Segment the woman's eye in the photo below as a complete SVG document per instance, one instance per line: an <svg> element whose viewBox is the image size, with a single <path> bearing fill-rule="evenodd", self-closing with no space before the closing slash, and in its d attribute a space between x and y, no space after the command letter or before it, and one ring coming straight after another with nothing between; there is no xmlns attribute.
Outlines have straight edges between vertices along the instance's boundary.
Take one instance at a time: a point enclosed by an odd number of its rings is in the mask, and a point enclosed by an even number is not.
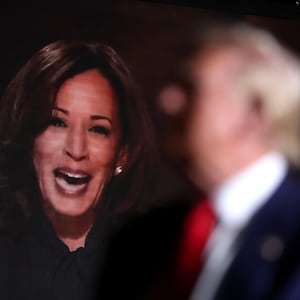
<svg viewBox="0 0 300 300"><path fill-rule="evenodd" d="M107 127L103 126L94 126L90 128L89 131L92 132L102 135L107 136L109 135L110 131Z"/></svg>
<svg viewBox="0 0 300 300"><path fill-rule="evenodd" d="M67 125L65 121L60 118L56 117L51 117L50 124L51 125L55 127L66 127Z"/></svg>

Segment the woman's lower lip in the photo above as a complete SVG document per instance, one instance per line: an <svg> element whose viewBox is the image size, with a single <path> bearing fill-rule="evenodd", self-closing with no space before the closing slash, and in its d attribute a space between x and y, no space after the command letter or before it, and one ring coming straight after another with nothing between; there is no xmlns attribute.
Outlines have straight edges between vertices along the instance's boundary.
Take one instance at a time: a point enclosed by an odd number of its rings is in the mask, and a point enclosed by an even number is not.
<svg viewBox="0 0 300 300"><path fill-rule="evenodd" d="M55 177L55 180L56 186L60 193L62 193L65 195L79 196L83 194L87 189L88 183L85 183L77 185L67 183L64 179L59 177Z"/></svg>

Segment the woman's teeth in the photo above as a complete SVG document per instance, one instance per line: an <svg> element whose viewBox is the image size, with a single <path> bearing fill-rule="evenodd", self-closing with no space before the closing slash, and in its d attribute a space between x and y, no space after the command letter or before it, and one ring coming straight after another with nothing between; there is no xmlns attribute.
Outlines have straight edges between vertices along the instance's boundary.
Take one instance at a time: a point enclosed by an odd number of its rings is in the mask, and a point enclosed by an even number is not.
<svg viewBox="0 0 300 300"><path fill-rule="evenodd" d="M70 194L74 194L81 193L87 186L87 185L91 178L92 177L88 175L80 172L81 173L75 173L67 172L57 169L54 171L55 179L57 184L65 193Z"/></svg>

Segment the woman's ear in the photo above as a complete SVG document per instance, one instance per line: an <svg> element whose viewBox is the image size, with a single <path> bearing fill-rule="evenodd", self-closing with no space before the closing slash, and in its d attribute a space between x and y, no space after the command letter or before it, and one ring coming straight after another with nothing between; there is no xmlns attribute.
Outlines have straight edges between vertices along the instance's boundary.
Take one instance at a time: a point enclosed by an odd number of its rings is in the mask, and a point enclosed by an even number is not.
<svg viewBox="0 0 300 300"><path fill-rule="evenodd" d="M115 171L115 175L117 175L123 172L126 167L128 159L128 147L126 146L122 146L119 152L117 161Z"/></svg>

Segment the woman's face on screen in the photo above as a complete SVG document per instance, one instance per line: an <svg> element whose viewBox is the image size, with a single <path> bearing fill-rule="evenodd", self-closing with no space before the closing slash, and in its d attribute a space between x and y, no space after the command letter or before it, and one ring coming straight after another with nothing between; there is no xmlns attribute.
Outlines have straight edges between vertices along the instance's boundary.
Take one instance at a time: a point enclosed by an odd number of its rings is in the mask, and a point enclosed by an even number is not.
<svg viewBox="0 0 300 300"><path fill-rule="evenodd" d="M70 216L77 216L82 215L93 210L99 201L103 188L113 175L114 169L118 161L118 152L120 137L120 126L116 96L108 80L97 71L93 69L79 74L65 81L58 91L55 104L53 108L51 121L47 129L35 139L33 151L33 161L43 199L43 208L47 210L53 210L57 213Z"/></svg>

